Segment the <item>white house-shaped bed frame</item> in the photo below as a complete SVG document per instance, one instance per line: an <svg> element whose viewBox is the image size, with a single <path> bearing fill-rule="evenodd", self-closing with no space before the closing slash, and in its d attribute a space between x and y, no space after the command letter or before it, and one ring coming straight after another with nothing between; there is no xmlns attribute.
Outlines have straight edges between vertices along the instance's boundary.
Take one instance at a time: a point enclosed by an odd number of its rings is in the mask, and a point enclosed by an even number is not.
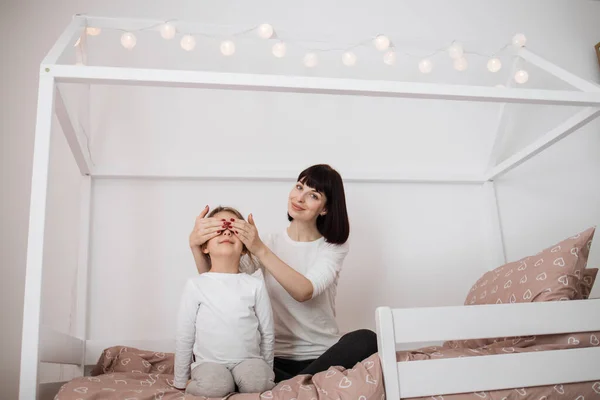
<svg viewBox="0 0 600 400"><path fill-rule="evenodd" d="M504 132L503 112L499 116L496 137L489 161L489 168L485 174L468 176L435 175L347 176L345 181L366 181L482 184L489 207L489 233L494 265L506 263L494 184L494 180L564 138L600 115L600 87L576 76L523 48L518 51L521 58L575 87L578 91L520 89L516 90L485 87L403 82L251 74L66 65L57 64L59 57L83 35L87 26L132 30L163 22L155 21L75 16L42 62L40 72L33 166L25 287L20 380L20 400L53 397L61 383L39 384L38 371L40 362L78 365L82 367L95 362L104 344L86 340L86 313L91 181L95 177L116 177L124 175L101 174L93 169L82 138L71 122L57 83L73 83L202 88L406 98L435 99L507 103L585 106L584 109L501 163L496 163ZM552 304L519 304L495 306L492 311L486 306L427 308L400 310L378 309L377 318L381 357L388 396L399 398L398 373L409 374L411 385L402 391L402 397L487 389L582 380L573 367L562 368L559 372L546 370L541 366L562 363L567 366L583 359L591 367L584 379L600 379L600 348L562 351L558 354L510 355L495 363L483 357L455 360L440 360L397 367L392 353L396 342L404 342L600 330L600 318L580 320L568 318L559 323L523 324L530 318L555 315L575 316L584 309L587 316L600 315L600 299ZM84 181L81 196L81 221L78 274L77 313L77 335L73 336L40 326L43 253L51 127L53 112L57 117ZM209 172L195 178L232 178L269 180L294 179L295 175L274 171L269 173L249 173L242 176ZM493 311L495 317L479 329L461 330L464 325L439 323L435 329L428 329L426 322L447 320L447 315L453 315L450 321L468 318L488 318ZM435 376L440 371L453 374L463 383L431 385L422 385L417 376ZM523 380L523 371L535 364L537 380ZM469 379L466 371L488 372L479 379ZM525 366L510 373L503 366L519 363ZM140 346L166 346L170 345L139 341ZM507 321L501 328L494 325L497 320ZM166 175L159 178L178 178ZM446 324L448 329L439 331Z"/></svg>

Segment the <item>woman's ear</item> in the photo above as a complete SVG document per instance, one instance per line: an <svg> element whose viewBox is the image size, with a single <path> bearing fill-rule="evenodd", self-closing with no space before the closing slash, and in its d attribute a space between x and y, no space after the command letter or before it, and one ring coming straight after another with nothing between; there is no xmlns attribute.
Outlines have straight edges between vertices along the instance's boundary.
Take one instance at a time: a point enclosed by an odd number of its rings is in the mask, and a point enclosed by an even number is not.
<svg viewBox="0 0 600 400"><path fill-rule="evenodd" d="M328 212L326 208L324 208L319 215L321 216L325 216L327 213Z"/></svg>
<svg viewBox="0 0 600 400"><path fill-rule="evenodd" d="M208 255L209 253L208 248L207 246L203 246L201 249L203 253Z"/></svg>

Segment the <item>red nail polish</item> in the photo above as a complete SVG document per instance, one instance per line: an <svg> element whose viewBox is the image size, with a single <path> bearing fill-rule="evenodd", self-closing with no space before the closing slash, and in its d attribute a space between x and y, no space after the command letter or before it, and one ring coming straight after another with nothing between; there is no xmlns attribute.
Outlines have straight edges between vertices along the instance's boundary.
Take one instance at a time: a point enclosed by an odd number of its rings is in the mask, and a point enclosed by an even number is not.
<svg viewBox="0 0 600 400"><path fill-rule="evenodd" d="M217 231L218 234L221 234L221 231Z"/></svg>
<svg viewBox="0 0 600 400"><path fill-rule="evenodd" d="M240 232L236 231L234 232L237 234Z"/></svg>
<svg viewBox="0 0 600 400"><path fill-rule="evenodd" d="M225 219L221 219L221 221L227 221Z"/></svg>
<svg viewBox="0 0 600 400"><path fill-rule="evenodd" d="M231 218L230 221L233 222L236 220L233 218Z"/></svg>

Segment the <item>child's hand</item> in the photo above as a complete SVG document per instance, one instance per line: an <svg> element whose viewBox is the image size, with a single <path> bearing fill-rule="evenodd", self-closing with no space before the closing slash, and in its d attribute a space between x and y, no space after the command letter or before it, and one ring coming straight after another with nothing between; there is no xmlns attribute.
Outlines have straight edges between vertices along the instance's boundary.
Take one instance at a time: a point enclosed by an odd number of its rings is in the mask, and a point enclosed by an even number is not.
<svg viewBox="0 0 600 400"><path fill-rule="evenodd" d="M209 207L207 205L196 219L195 225L189 237L190 247L198 247L215 237L220 235L222 230L223 230L222 223L219 219L211 217L212 218L205 218L205 217L209 211Z"/></svg>
<svg viewBox="0 0 600 400"><path fill-rule="evenodd" d="M248 222L241 220L237 220L233 221L232 226L234 231L236 235L242 242L250 252L256 255L263 249L264 245L259 236L257 228L256 228L252 214L248 215Z"/></svg>

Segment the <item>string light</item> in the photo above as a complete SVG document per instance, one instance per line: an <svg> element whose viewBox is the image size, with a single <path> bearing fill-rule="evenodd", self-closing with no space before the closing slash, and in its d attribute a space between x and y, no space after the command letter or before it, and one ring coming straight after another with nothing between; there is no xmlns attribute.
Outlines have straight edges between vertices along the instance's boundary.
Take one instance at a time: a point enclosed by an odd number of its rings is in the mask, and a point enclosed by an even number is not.
<svg viewBox="0 0 600 400"><path fill-rule="evenodd" d="M378 35L374 40L374 45L378 51L384 51L388 49L390 45L390 41L388 37L384 35Z"/></svg>
<svg viewBox="0 0 600 400"><path fill-rule="evenodd" d="M501 68L502 65L500 60L497 58L493 58L489 60L487 64L487 69L491 72L498 72Z"/></svg>
<svg viewBox="0 0 600 400"><path fill-rule="evenodd" d="M160 26L159 30L162 37L167 40L173 39L176 33L176 29L172 24L168 23L165 23Z"/></svg>
<svg viewBox="0 0 600 400"><path fill-rule="evenodd" d="M234 54L235 52L235 45L232 41L228 40L229 41L223 41L220 46L220 50L222 54L226 56L230 56Z"/></svg>
<svg viewBox="0 0 600 400"><path fill-rule="evenodd" d="M311 68L315 67L318 63L318 57L315 53L311 52L304 55L303 62L305 66Z"/></svg>
<svg viewBox="0 0 600 400"><path fill-rule="evenodd" d="M396 60L396 54L393 50L389 50L384 54L383 59L384 63L391 66L395 64Z"/></svg>
<svg viewBox="0 0 600 400"><path fill-rule="evenodd" d="M524 47L526 43L526 38L524 34L519 33L515 35L514 35L512 39L512 44L516 47Z"/></svg>
<svg viewBox="0 0 600 400"><path fill-rule="evenodd" d="M349 66L354 66L356 63L357 58L355 54L352 52L345 52L342 56L342 61L344 65Z"/></svg>
<svg viewBox="0 0 600 400"><path fill-rule="evenodd" d="M448 53L451 58L455 60L459 59L463 56L464 52L462 45L459 43L453 43L448 49Z"/></svg>
<svg viewBox="0 0 600 400"><path fill-rule="evenodd" d="M132 47L135 47L137 41L135 36L132 32L126 32L122 34L121 39L121 43L124 48L130 50L134 48Z"/></svg>
<svg viewBox="0 0 600 400"><path fill-rule="evenodd" d="M265 23L266 24L261 24L258 28L257 33L260 38L266 39L270 39L273 35L274 31L273 27L269 24Z"/></svg>
<svg viewBox="0 0 600 400"><path fill-rule="evenodd" d="M90 36L98 36L101 32L101 28L93 27L86 27L86 34Z"/></svg>
<svg viewBox="0 0 600 400"><path fill-rule="evenodd" d="M520 70L516 72L514 78L517 83L522 84L526 83L528 81L529 75L527 71L523 70Z"/></svg>
<svg viewBox="0 0 600 400"><path fill-rule="evenodd" d="M285 56L286 52L286 44L283 42L278 42L273 45L272 50L272 54L277 58L282 58Z"/></svg>
<svg viewBox="0 0 600 400"><path fill-rule="evenodd" d="M194 37L190 35L184 35L180 41L180 45L183 49L187 51L191 51L195 48L196 42Z"/></svg>
<svg viewBox="0 0 600 400"><path fill-rule="evenodd" d="M424 59L419 62L418 67L421 73L427 74L431 72L433 68L433 66L432 62L428 59Z"/></svg>
<svg viewBox="0 0 600 400"><path fill-rule="evenodd" d="M456 58L453 63L454 69L461 72L466 70L468 67L468 62L466 58L462 57L458 58Z"/></svg>

